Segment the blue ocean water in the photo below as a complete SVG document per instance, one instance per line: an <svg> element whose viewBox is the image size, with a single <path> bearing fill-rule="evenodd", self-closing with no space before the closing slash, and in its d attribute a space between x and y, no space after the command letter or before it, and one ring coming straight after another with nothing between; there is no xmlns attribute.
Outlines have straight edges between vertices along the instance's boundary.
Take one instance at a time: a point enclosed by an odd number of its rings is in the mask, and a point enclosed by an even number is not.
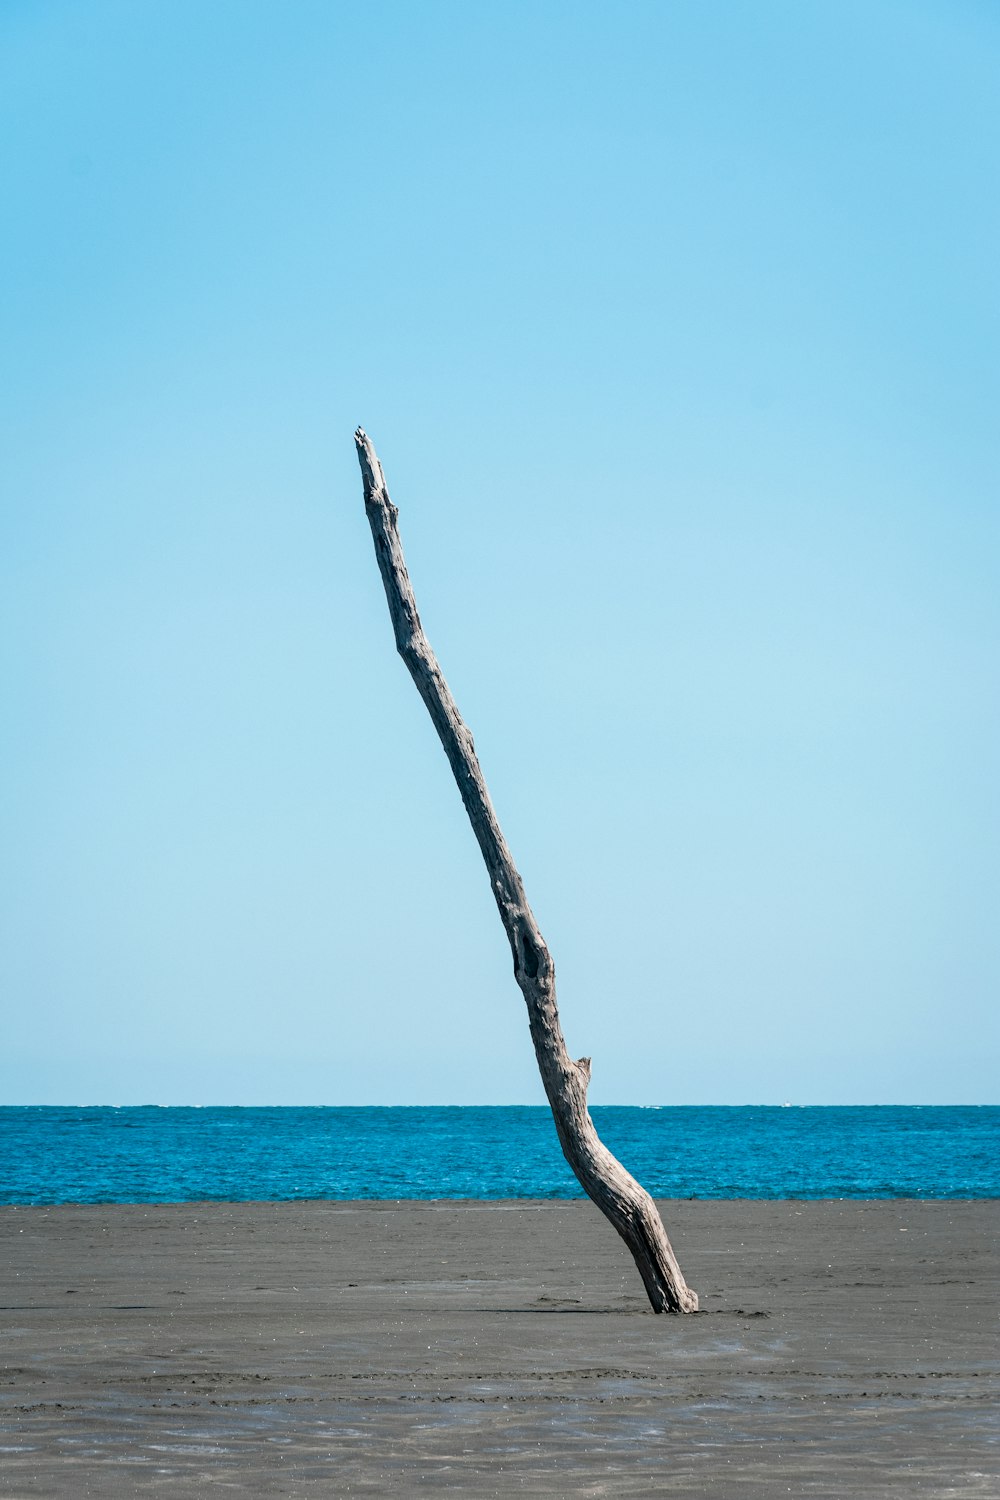
<svg viewBox="0 0 1000 1500"><path fill-rule="evenodd" d="M0 1107L0 1203L401 1198L571 1198L581 1193L559 1149L550 1113L546 1107L215 1107L149 1107ZM604 1107L591 1111L603 1140L652 1193L663 1197L747 1198L975 1198L1000 1196L1000 1107Z"/></svg>

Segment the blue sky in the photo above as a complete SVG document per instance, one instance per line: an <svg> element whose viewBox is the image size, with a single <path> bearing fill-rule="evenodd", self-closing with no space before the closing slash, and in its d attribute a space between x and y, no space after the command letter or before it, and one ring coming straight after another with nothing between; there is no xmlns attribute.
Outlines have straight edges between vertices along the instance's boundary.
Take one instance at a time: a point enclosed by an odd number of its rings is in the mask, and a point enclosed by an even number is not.
<svg viewBox="0 0 1000 1500"><path fill-rule="evenodd" d="M429 720L395 654L362 503L351 431L364 424L386 468L425 625L477 744L499 814L555 960L568 1045L593 1057L595 1102L997 1102L998 1059L998 160L1000 17L987 3L674 3L70 4L8 0L0 13L0 368L0 623L1 1097L5 1102L382 1103L542 1101L520 997L478 852Z"/></svg>

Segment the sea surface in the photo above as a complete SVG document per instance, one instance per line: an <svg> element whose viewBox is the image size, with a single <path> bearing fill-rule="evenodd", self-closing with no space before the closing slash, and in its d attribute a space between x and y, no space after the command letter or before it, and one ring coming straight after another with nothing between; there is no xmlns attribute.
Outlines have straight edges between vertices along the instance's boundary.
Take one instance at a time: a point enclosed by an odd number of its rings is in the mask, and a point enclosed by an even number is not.
<svg viewBox="0 0 1000 1500"><path fill-rule="evenodd" d="M150 1107L0 1107L0 1202L21 1204L234 1200L577 1197L581 1192L562 1156L547 1107ZM1000 1107L601 1107L591 1110L598 1130L611 1150L656 1196L710 1198L1000 1198Z"/></svg>

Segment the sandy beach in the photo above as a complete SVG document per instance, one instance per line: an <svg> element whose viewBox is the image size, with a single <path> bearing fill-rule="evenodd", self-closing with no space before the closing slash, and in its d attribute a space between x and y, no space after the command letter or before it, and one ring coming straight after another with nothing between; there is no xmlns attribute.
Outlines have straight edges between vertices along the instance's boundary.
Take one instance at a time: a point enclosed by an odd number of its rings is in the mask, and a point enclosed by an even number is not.
<svg viewBox="0 0 1000 1500"><path fill-rule="evenodd" d="M997 1312L998 1202L719 1202L693 1201L660 1205L686 1275L701 1296L703 1312L685 1319L653 1316L625 1250L588 1202L191 1204L0 1209L0 1494L7 1496L195 1496L216 1488L249 1495L864 1496L996 1496L1000 1491Z"/></svg>

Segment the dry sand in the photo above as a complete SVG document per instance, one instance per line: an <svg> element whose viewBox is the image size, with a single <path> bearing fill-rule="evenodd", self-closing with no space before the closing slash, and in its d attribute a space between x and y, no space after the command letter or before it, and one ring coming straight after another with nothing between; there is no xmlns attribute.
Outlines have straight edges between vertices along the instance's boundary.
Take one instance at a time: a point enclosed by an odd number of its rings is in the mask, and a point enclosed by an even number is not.
<svg viewBox="0 0 1000 1500"><path fill-rule="evenodd" d="M1000 1203L992 1202L694 1202L662 1205L680 1260L705 1310L688 1318L654 1317L619 1240L589 1203L318 1203L0 1208L0 1494L7 1496L198 1496L217 1489L254 1496L414 1495L967 1497L1000 1495L996 1270Z"/></svg>

